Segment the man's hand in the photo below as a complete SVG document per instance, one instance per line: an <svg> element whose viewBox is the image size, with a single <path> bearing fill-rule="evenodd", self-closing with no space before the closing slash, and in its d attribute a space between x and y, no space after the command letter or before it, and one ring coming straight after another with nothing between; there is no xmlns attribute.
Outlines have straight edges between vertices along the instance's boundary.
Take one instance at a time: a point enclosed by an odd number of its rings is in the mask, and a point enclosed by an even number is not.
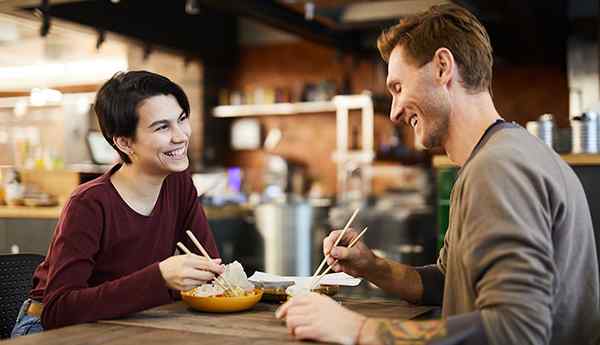
<svg viewBox="0 0 600 345"><path fill-rule="evenodd" d="M360 240L351 248L344 247L359 235L353 230L349 229L339 243L337 247L332 248L337 239L343 231L339 230L332 231L323 241L323 251L325 256L331 252L331 256L327 261L330 266L336 259L339 260L332 268L335 272L344 272L355 277L363 277L367 278L367 273L373 270L377 258L369 248Z"/></svg>
<svg viewBox="0 0 600 345"><path fill-rule="evenodd" d="M296 339L302 339L345 344L355 344L361 327L366 319L364 316L349 310L343 307L330 298L325 296L314 293L306 295L294 297L279 308L276 312L275 316L279 319L285 319L288 330Z"/></svg>
<svg viewBox="0 0 600 345"><path fill-rule="evenodd" d="M221 264L221 259L213 259L212 262L203 257L193 254L183 255L173 256L166 259L159 263L160 271L165 281L167 286L171 289L182 291L186 291L198 286L206 283L214 279L216 275L220 275L225 271Z"/></svg>

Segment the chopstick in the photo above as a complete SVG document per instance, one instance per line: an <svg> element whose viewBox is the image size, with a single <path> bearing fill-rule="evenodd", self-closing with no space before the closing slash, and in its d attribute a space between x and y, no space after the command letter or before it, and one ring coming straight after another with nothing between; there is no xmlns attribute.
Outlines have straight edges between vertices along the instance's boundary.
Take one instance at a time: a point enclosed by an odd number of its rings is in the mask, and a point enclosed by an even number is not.
<svg viewBox="0 0 600 345"><path fill-rule="evenodd" d="M178 242L177 245L185 254L193 254L182 242ZM227 290L227 289L222 283L215 279L216 284L220 287L225 290Z"/></svg>
<svg viewBox="0 0 600 345"><path fill-rule="evenodd" d="M194 234L189 230L185 232L192 241L196 247L200 250L203 255L207 260L212 261L211 257L201 244L196 238ZM225 284L223 285L228 285L230 290L234 291L235 294L236 292L236 288L241 290L240 288L236 286L231 283L222 275L221 277ZM218 282L218 278L214 278L216 279L214 280Z"/></svg>
<svg viewBox="0 0 600 345"><path fill-rule="evenodd" d="M177 245L181 251L182 250L185 254L192 254L192 253L182 242L178 242Z"/></svg>
<svg viewBox="0 0 600 345"><path fill-rule="evenodd" d="M346 232L357 215L360 209L361 208L357 208L352 215L345 226L342 232L334 244L331 248L332 248L336 247L345 234ZM315 278L323 268L326 263L328 258L330 257L330 253L328 253L324 258L311 278L311 281L315 279Z"/></svg>
<svg viewBox="0 0 600 345"><path fill-rule="evenodd" d="M315 281L311 283L310 290L314 289L318 284L323 277L337 264L339 260L336 259L321 275L319 275ZM368 227L365 227L358 236L351 241L347 248L352 248L360 239L366 231L367 231Z"/></svg>

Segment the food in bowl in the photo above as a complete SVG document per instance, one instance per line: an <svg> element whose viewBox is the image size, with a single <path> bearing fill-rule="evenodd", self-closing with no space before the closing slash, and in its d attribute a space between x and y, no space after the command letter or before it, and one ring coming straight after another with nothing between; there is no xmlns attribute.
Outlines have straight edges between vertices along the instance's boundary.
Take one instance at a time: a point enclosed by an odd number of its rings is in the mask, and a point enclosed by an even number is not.
<svg viewBox="0 0 600 345"><path fill-rule="evenodd" d="M181 293L183 301L193 308L197 310L209 312L232 312L245 310L253 307L262 298L263 290L254 286L247 278L242 266L239 262L235 261L225 266L224 273L214 280L213 283L204 284L193 289Z"/></svg>
<svg viewBox="0 0 600 345"><path fill-rule="evenodd" d="M192 291L192 290L181 293L182 299L187 305L196 310L206 312L224 313L231 312L236 312L250 309L256 305L260 300L263 294L262 289L256 289L250 292L246 292L243 296L227 296L223 295L217 296L195 296Z"/></svg>

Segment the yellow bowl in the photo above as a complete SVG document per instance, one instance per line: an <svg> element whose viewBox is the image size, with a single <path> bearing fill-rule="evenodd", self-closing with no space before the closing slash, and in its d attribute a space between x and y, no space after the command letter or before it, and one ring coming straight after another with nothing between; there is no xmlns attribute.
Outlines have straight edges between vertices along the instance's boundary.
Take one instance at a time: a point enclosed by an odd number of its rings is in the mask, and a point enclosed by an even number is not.
<svg viewBox="0 0 600 345"><path fill-rule="evenodd" d="M263 294L263 289L255 289L253 292L247 295L239 297L227 297L223 296L201 297L194 296L190 291L181 292L182 300L192 308L200 311L222 313L242 311L254 307L260 300Z"/></svg>

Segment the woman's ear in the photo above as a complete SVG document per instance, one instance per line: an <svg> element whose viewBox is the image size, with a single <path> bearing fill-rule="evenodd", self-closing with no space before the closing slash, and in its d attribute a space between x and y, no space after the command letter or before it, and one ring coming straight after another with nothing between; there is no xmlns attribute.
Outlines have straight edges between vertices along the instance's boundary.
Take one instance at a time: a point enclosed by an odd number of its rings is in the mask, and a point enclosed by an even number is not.
<svg viewBox="0 0 600 345"><path fill-rule="evenodd" d="M433 64L435 72L436 77L442 85L446 85L452 80L456 67L454 58L450 50L442 47L437 50L434 55L433 60Z"/></svg>
<svg viewBox="0 0 600 345"><path fill-rule="evenodd" d="M134 154L132 145L133 141L131 138L123 137L113 137L113 141L115 146L121 151L126 154L130 157Z"/></svg>

